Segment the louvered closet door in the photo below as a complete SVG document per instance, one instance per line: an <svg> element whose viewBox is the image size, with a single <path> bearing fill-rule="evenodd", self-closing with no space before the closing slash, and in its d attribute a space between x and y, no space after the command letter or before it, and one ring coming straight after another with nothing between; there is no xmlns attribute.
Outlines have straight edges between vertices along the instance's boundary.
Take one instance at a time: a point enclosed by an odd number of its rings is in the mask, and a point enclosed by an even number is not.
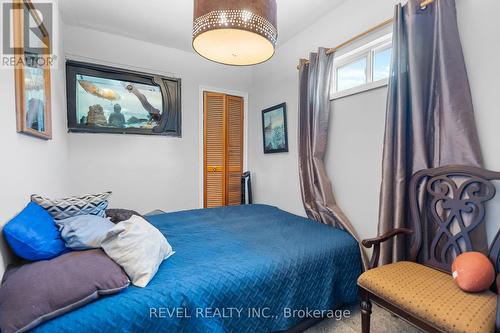
<svg viewBox="0 0 500 333"><path fill-rule="evenodd" d="M241 201L241 178L243 166L243 119L244 103L243 98L216 93L206 92L204 96L204 206L208 208L227 205L239 205Z"/></svg>
<svg viewBox="0 0 500 333"><path fill-rule="evenodd" d="M226 114L227 123L226 130L226 205L237 205L241 204L241 177L243 170L243 104L244 106L243 98L232 96L226 96L226 103L227 107Z"/></svg>
<svg viewBox="0 0 500 333"><path fill-rule="evenodd" d="M204 207L215 207L225 205L225 149L225 120L226 98L225 94L212 93L206 92L204 95L204 167L205 171L204 188L205 193L204 198Z"/></svg>

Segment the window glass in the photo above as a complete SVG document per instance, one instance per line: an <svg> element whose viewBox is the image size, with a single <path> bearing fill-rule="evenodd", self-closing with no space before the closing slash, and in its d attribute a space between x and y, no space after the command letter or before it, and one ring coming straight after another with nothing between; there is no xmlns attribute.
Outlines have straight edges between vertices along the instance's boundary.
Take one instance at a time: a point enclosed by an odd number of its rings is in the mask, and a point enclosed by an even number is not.
<svg viewBox="0 0 500 333"><path fill-rule="evenodd" d="M77 75L76 97L77 105L76 115L80 125L89 126L128 128L132 127L139 128L152 128L158 125L163 112L162 99L162 95L159 86L134 83L105 78L82 75Z"/></svg>
<svg viewBox="0 0 500 333"><path fill-rule="evenodd" d="M383 79L389 78L390 65L391 59L392 47L384 50L378 51L374 53L373 70L373 81L377 81Z"/></svg>
<svg viewBox="0 0 500 333"><path fill-rule="evenodd" d="M365 57L360 59L359 59L338 68L337 71L337 91L341 91L365 84L367 81L366 73L367 63L367 58Z"/></svg>

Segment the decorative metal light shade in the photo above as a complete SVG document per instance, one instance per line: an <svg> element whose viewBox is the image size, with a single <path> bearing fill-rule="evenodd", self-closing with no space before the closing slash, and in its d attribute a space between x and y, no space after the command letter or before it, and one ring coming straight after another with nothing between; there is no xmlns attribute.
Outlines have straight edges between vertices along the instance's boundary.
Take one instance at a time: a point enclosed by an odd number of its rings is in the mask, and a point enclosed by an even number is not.
<svg viewBox="0 0 500 333"><path fill-rule="evenodd" d="M264 62L274 55L277 38L277 11L276 0L194 0L193 47L197 53L208 59L219 63L231 65L252 65Z"/></svg>

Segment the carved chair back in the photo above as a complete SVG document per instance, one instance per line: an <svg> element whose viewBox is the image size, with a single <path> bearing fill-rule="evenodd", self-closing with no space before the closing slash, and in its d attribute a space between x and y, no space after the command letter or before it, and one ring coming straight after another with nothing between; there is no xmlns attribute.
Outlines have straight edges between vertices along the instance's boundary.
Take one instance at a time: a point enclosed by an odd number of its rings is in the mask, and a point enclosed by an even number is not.
<svg viewBox="0 0 500 333"><path fill-rule="evenodd" d="M453 259L461 253L471 251L483 251L487 250L475 247L473 234L480 228L485 228L485 204L495 196L496 190L492 180L500 180L500 172L495 172L471 166L446 166L437 168L423 170L416 173L410 181L409 192L410 207L414 233L412 245L410 249L410 260L416 260L418 256L423 264L443 271L450 272ZM498 232L490 248L489 255L498 273L500 269L500 232Z"/></svg>

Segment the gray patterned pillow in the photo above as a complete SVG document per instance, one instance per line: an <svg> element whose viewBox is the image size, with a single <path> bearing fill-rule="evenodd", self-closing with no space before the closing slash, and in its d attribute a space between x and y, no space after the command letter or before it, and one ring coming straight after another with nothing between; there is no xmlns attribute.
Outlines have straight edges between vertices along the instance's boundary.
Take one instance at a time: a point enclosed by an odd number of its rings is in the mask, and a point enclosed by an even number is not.
<svg viewBox="0 0 500 333"><path fill-rule="evenodd" d="M31 195L31 201L36 203L48 211L54 219L59 220L81 215L94 215L102 217L105 217L105 211L108 206L108 199L112 193L111 191L78 197L71 197L53 200L36 194Z"/></svg>

